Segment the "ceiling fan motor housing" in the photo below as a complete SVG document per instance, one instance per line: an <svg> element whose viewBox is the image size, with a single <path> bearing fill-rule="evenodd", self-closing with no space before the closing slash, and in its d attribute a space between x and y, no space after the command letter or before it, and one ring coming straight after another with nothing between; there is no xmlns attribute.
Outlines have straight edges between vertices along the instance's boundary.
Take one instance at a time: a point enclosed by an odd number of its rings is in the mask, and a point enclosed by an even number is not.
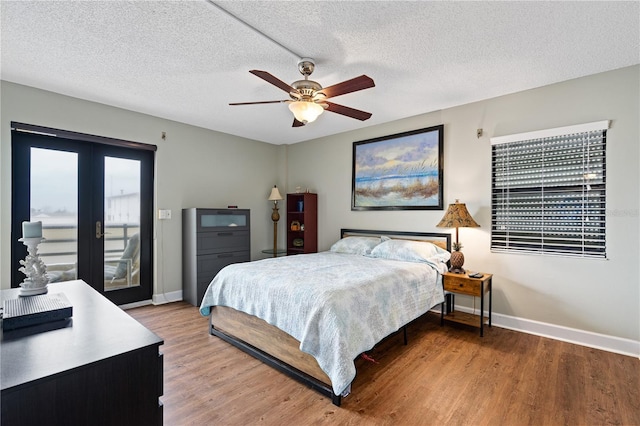
<svg viewBox="0 0 640 426"><path fill-rule="evenodd" d="M296 92L289 92L293 99L299 99L308 100L317 99L318 95L325 95L321 94L322 86L318 83L314 81L310 80L298 80L291 84L292 87L298 91Z"/></svg>
<svg viewBox="0 0 640 426"><path fill-rule="evenodd" d="M299 71L305 78L312 74L314 70L315 66L313 59L309 58L301 58L299 62L298 63L298 69Z"/></svg>

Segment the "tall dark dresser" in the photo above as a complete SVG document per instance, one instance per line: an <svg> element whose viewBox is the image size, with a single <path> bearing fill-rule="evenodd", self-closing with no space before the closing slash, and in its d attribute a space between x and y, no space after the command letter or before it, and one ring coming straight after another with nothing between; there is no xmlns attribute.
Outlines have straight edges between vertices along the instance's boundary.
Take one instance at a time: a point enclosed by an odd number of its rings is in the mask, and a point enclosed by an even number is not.
<svg viewBox="0 0 640 426"><path fill-rule="evenodd" d="M199 306L209 284L218 271L229 264L250 261L250 210L243 209L187 208L182 210L183 232L183 299L195 306Z"/></svg>

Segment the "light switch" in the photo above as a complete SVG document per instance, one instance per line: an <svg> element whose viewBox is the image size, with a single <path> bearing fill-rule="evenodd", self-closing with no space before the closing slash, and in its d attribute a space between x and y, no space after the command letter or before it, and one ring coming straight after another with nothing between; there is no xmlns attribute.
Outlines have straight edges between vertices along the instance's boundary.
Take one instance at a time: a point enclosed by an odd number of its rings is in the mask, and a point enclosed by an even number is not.
<svg viewBox="0 0 640 426"><path fill-rule="evenodd" d="M158 212L158 219L162 220L171 219L171 210L167 209L159 209Z"/></svg>

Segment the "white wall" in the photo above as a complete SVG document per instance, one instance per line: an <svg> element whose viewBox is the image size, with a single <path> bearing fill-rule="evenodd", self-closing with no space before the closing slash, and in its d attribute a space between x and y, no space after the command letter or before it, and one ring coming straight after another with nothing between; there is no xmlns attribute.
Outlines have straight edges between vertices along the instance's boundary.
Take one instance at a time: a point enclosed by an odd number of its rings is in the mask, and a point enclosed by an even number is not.
<svg viewBox="0 0 640 426"><path fill-rule="evenodd" d="M156 145L156 208L172 209L172 220L155 221L156 239L156 251L154 295L181 291L181 209L191 207L224 207L231 205L251 209L251 237L252 259L261 258L260 250L272 247L271 203L266 200L274 183L284 188L285 148L254 141L175 122L2 81L1 85L0 164L0 288L8 288L10 283L11 163L11 140L10 125L12 121ZM166 132L166 140L161 139L162 132ZM284 229L281 222L281 236Z"/></svg>
<svg viewBox="0 0 640 426"><path fill-rule="evenodd" d="M445 205L459 198L482 228L460 228L460 241L464 244L465 268L494 273L494 312L500 315L628 339L640 342L639 164L640 68L635 66L497 98L426 114L352 132L288 146L288 191L296 186L309 187L319 193L319 249L327 249L339 236L340 228L388 229L399 231L447 231L435 227L444 211L351 211L352 142L440 124L445 125L444 191ZM589 122L612 119L607 138L607 260L598 260L490 253L491 164L490 137ZM480 127L485 135L478 139L475 132Z"/></svg>

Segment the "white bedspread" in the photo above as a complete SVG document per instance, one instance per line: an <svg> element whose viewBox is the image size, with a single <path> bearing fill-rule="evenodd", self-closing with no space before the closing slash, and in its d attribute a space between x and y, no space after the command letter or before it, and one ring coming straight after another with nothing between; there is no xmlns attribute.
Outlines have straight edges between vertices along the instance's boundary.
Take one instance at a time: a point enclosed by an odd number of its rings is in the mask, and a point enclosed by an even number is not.
<svg viewBox="0 0 640 426"><path fill-rule="evenodd" d="M356 373L354 359L363 352L369 350L382 339L444 300L441 278L437 271L444 272L444 265L378 259L357 255L322 252L313 254L291 256L230 265L221 270L212 281L205 294L200 309L202 315L209 316L211 306L226 306L258 317L286 332L301 342L300 349L316 358L320 367L331 380L334 393L339 396L352 383Z"/></svg>

